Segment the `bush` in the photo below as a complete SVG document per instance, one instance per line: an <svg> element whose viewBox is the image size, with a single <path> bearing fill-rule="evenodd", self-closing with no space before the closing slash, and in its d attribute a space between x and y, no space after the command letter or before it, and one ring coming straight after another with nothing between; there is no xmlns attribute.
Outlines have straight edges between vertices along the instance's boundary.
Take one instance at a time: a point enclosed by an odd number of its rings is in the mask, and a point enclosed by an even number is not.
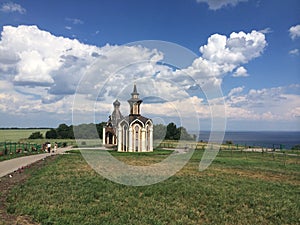
<svg viewBox="0 0 300 225"><path fill-rule="evenodd" d="M28 139L43 139L43 137L42 133L38 131L39 132L34 132L30 135Z"/></svg>
<svg viewBox="0 0 300 225"><path fill-rule="evenodd" d="M55 129L51 128L50 130L46 132L46 138L49 139L56 139L57 137L57 133Z"/></svg>
<svg viewBox="0 0 300 225"><path fill-rule="evenodd" d="M181 127L179 127L177 128L176 124L172 123L170 123L166 126L165 126L162 124L158 124L153 126L153 135L154 139L176 140L194 140L196 139L196 135L190 135L186 129L187 128Z"/></svg>
<svg viewBox="0 0 300 225"><path fill-rule="evenodd" d="M294 146L290 149L293 150L300 150L300 144L298 144Z"/></svg>
<svg viewBox="0 0 300 225"><path fill-rule="evenodd" d="M228 140L224 143L227 145L232 145L233 143L233 141L229 140Z"/></svg>

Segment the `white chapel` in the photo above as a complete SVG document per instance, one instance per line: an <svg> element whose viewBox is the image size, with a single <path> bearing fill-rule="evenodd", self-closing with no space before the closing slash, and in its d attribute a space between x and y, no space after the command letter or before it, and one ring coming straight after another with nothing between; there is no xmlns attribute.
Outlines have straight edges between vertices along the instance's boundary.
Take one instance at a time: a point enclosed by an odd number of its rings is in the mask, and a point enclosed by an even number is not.
<svg viewBox="0 0 300 225"><path fill-rule="evenodd" d="M113 103L114 109L105 127L103 127L103 144L113 146L117 145L117 151L122 152L153 152L153 123L151 119L142 116L140 112L140 106L143 100L139 99L139 94L137 90L136 84L134 84L133 92L131 93L131 97L128 101L130 108L130 114L124 118L120 111L120 102L117 100Z"/></svg>

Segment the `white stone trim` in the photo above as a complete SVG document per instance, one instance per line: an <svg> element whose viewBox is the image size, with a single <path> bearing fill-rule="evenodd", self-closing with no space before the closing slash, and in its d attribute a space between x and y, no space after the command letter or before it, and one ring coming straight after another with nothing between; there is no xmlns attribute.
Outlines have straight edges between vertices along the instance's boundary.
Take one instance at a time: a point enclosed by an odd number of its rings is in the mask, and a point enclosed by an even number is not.
<svg viewBox="0 0 300 225"><path fill-rule="evenodd" d="M106 134L106 130L104 126L103 128L102 140L102 144L105 145L106 145L106 141L105 138Z"/></svg>

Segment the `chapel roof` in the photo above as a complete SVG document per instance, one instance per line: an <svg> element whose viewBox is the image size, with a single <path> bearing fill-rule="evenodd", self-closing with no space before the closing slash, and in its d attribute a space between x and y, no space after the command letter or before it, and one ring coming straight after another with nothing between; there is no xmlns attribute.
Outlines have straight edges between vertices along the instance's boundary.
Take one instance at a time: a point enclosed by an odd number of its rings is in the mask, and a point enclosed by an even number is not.
<svg viewBox="0 0 300 225"><path fill-rule="evenodd" d="M143 123L144 126L149 119L150 121L152 120L148 118L140 115L130 115L123 118L130 124L135 120L137 119Z"/></svg>

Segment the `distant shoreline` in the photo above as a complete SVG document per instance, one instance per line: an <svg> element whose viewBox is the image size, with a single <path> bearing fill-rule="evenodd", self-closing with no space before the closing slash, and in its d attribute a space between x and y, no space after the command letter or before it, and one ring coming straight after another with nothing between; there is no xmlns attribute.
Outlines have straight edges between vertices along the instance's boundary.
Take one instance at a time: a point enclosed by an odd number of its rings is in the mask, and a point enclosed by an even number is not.
<svg viewBox="0 0 300 225"><path fill-rule="evenodd" d="M223 144L227 141L232 141L233 145L258 146L266 148L280 148L290 149L296 145L300 144L300 131L225 131L224 133ZM198 135L198 141L209 141L210 131L201 131Z"/></svg>

